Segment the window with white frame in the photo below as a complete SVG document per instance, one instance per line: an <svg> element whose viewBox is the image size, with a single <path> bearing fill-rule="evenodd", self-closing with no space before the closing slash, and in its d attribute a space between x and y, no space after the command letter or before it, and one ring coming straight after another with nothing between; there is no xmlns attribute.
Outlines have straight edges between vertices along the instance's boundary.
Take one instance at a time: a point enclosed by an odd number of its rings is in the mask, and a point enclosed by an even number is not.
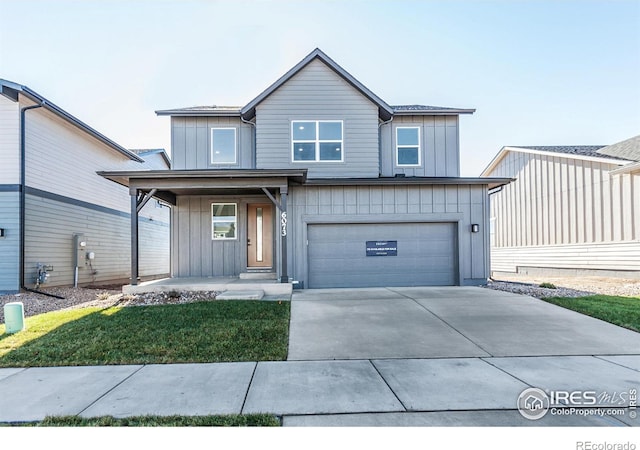
<svg viewBox="0 0 640 450"><path fill-rule="evenodd" d="M420 127L396 127L396 166L421 166L420 138Z"/></svg>
<svg viewBox="0 0 640 450"><path fill-rule="evenodd" d="M211 164L236 164L236 128L211 128Z"/></svg>
<svg viewBox="0 0 640 450"><path fill-rule="evenodd" d="M224 240L237 239L237 204L233 203L212 203L212 240Z"/></svg>
<svg viewBox="0 0 640 450"><path fill-rule="evenodd" d="M343 121L338 121L324 120L312 121L292 121L292 160L295 162L301 162L312 161L319 162L324 161L335 162L339 162L343 161Z"/></svg>

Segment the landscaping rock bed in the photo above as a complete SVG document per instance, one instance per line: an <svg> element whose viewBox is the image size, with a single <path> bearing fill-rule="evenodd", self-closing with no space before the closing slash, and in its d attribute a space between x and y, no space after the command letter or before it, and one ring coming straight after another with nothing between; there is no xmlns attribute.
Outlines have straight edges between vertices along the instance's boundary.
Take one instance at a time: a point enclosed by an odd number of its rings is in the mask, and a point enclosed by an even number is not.
<svg viewBox="0 0 640 450"><path fill-rule="evenodd" d="M26 291L20 294L0 296L0 323L4 323L4 304L11 302L23 302L25 316L31 316L57 310L88 307L137 306L165 304L180 304L198 301L214 300L218 292L213 291L203 292L186 292L178 291L159 293L152 293L136 295L123 295L120 289L109 288L105 289L85 288L47 288L42 291L64 298L61 299L33 292Z"/></svg>
<svg viewBox="0 0 640 450"><path fill-rule="evenodd" d="M555 297L578 297L594 295L594 292L585 291L562 287L550 288L539 287L539 285L515 282L497 281L489 281L485 288L503 291L531 296L536 298Z"/></svg>

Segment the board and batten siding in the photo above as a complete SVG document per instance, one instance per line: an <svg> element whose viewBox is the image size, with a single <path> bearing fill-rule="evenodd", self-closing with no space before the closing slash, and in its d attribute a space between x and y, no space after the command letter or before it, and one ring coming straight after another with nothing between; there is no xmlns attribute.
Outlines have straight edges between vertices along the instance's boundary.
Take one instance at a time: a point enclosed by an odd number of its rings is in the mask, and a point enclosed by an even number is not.
<svg viewBox="0 0 640 450"><path fill-rule="evenodd" d="M172 209L172 276L181 277L238 276L247 269L247 231L246 227L247 217L247 203L271 203L267 197L263 196L222 197L218 196L177 196L177 206ZM237 203L237 239L231 240L212 240L212 226L211 207L212 203Z"/></svg>
<svg viewBox="0 0 640 450"><path fill-rule="evenodd" d="M640 174L610 174L619 164L547 155L509 151L489 176L512 177L516 180L491 197L491 216L494 220L494 239L491 250L492 271L516 272L519 267L566 268L623 271L640 271Z"/></svg>
<svg viewBox="0 0 640 450"><path fill-rule="evenodd" d="M5 292L17 292L19 289L19 254L20 242L19 192L3 192L0 188L0 228L5 229L5 237L0 239L0 293Z"/></svg>
<svg viewBox="0 0 640 450"><path fill-rule="evenodd" d="M74 280L74 271L73 258L74 254L73 235L77 233L84 234L83 238L87 243L86 252L95 252L95 258L91 263L97 274L93 276L89 265L81 264L79 271L79 284L85 284L119 280L126 283L130 276L130 215L113 210L105 211L27 193L26 199L25 260L25 285L30 286L35 284L38 263L52 265L48 286L72 285ZM139 224L140 277L169 274L169 225L165 222L141 218ZM144 208L156 208L148 204ZM154 215L148 211L146 216Z"/></svg>
<svg viewBox="0 0 640 450"><path fill-rule="evenodd" d="M172 170L221 169L254 169L254 132L252 126L241 122L240 118L230 117L171 117L172 164ZM211 128L236 128L236 164L211 164L211 132Z"/></svg>
<svg viewBox="0 0 640 450"><path fill-rule="evenodd" d="M322 62L315 59L260 103L256 106L256 169L308 168L308 178L361 177L377 177L379 173L378 122L378 107ZM295 120L343 120L343 162L292 162L291 122Z"/></svg>
<svg viewBox="0 0 640 450"><path fill-rule="evenodd" d="M381 149L381 176L393 176L397 174L404 174L408 176L431 177L458 177L460 164L459 157L459 116L396 116L391 123L383 125L380 129ZM397 127L418 127L420 131L420 149L421 153L420 160L422 164L418 167L398 167L396 157L396 131Z"/></svg>
<svg viewBox="0 0 640 450"><path fill-rule="evenodd" d="M487 185L453 185L389 186L364 186L305 186L291 188L289 212L289 271L294 280L305 280L307 276L306 225L314 223L335 223L458 222L458 233L457 252L461 284L484 284L489 274L489 256L486 251L489 242ZM480 233L471 233L469 227L474 223L480 224ZM367 238L363 236L363 248Z"/></svg>
<svg viewBox="0 0 640 450"><path fill-rule="evenodd" d="M0 185L16 184L20 184L20 150L19 143L20 139L19 118L19 105L0 94ZM28 111L27 114L32 114Z"/></svg>

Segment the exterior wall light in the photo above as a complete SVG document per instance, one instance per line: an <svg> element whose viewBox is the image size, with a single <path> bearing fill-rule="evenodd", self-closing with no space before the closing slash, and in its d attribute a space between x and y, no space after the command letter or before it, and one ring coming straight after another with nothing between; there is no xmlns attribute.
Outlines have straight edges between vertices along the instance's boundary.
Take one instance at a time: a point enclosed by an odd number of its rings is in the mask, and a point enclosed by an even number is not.
<svg viewBox="0 0 640 450"><path fill-rule="evenodd" d="M478 233L479 231L479 224L472 224L471 227L471 232L474 233Z"/></svg>

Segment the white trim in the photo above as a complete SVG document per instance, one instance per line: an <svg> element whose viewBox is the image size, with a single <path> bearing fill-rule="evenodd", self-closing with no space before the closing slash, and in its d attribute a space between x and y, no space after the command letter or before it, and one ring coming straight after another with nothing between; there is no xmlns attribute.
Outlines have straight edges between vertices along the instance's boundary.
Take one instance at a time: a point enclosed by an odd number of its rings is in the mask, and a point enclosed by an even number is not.
<svg viewBox="0 0 640 450"><path fill-rule="evenodd" d="M609 173L615 175L619 174L632 173L638 171L640 171L640 162L636 162L636 163L627 164L623 166L616 169L610 171Z"/></svg>
<svg viewBox="0 0 640 450"><path fill-rule="evenodd" d="M211 236L212 240L219 241L238 240L238 203L220 202L211 202ZM232 238L214 237L214 214L213 216L214 209L214 205L225 206L229 205L233 205L235 209L235 216L234 214L235 222L235 236Z"/></svg>
<svg viewBox="0 0 640 450"><path fill-rule="evenodd" d="M324 120L310 119L295 119L291 121L290 131L291 143L291 161L294 163L340 163L344 162L344 120L334 120L328 119ZM310 122L315 123L316 129L316 136L315 140L294 140L293 135L294 127L294 123L298 123L301 122ZM341 127L341 140L321 140L319 134L319 123L340 123ZM341 147L341 160L324 160L320 159L320 143L339 143ZM295 142L302 143L313 143L315 146L315 160L295 160L294 156L295 154Z"/></svg>
<svg viewBox="0 0 640 450"><path fill-rule="evenodd" d="M210 127L210 164L218 166L219 165L233 165L237 164L237 127ZM214 130L234 130L234 158L233 162L228 161L222 162L218 162L214 161L213 156L214 158L213 144L214 140L213 139Z"/></svg>
<svg viewBox="0 0 640 450"><path fill-rule="evenodd" d="M515 152L544 155L561 158L590 161L621 166L627 164L632 161L606 158L606 156L601 157L597 157L575 154L538 150L516 147L511 147L507 146L502 148L480 175L482 177L486 177L497 165L509 151Z"/></svg>
<svg viewBox="0 0 640 450"><path fill-rule="evenodd" d="M422 160L421 155L422 151L420 126L397 126L395 129L395 163L396 167L422 167ZM417 144L418 150L418 164L400 164L398 160L398 148L414 148L414 145L398 145L398 129L418 129L418 140Z"/></svg>

